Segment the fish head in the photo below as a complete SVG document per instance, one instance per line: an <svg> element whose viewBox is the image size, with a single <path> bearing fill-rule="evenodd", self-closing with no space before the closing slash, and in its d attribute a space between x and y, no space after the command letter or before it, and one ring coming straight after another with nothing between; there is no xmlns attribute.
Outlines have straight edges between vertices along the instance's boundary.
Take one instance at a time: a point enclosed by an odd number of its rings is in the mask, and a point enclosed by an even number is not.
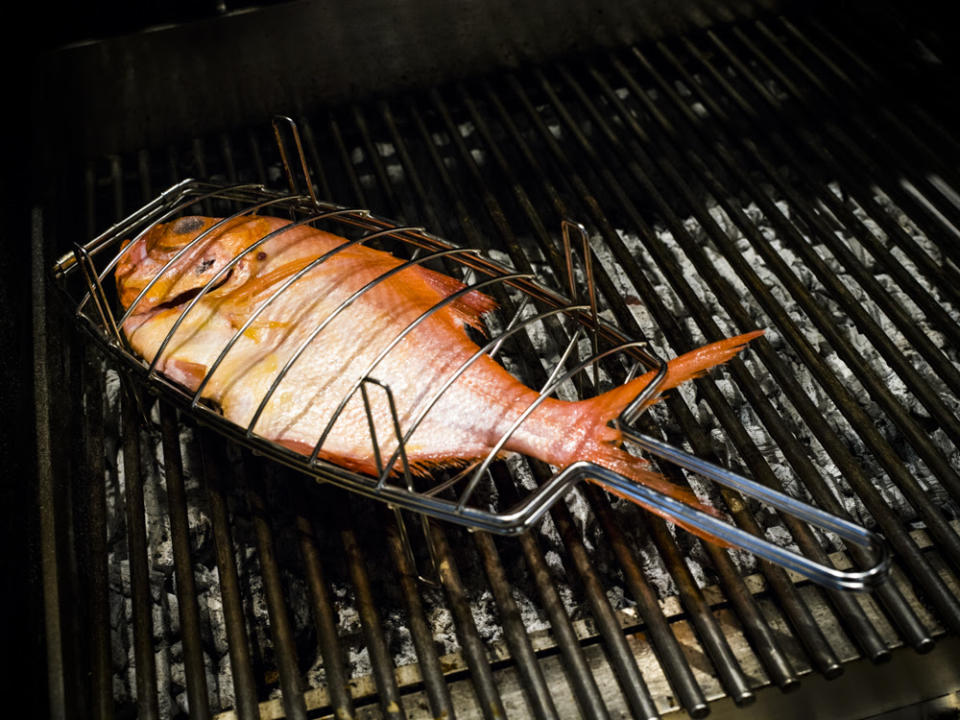
<svg viewBox="0 0 960 720"><path fill-rule="evenodd" d="M209 297L223 296L235 290L249 278L252 259L244 251L266 232L257 218L235 218L222 222L215 218L187 216L165 224L157 224L124 247L115 271L119 299L125 310L136 301L133 314L141 314L160 307L173 307L190 301L205 288Z"/></svg>

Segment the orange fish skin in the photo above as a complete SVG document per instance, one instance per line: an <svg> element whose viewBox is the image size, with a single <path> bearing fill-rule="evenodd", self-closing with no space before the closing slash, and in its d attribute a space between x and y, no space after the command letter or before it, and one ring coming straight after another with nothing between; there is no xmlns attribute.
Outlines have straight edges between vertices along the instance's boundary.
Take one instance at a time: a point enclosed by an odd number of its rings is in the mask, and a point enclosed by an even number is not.
<svg viewBox="0 0 960 720"><path fill-rule="evenodd" d="M402 260L357 244L341 250L308 272L268 305L266 301L281 284L316 258L346 243L344 239L304 225L281 232L249 253L196 302L162 353L157 370L195 392L226 345L255 312L260 312L207 380L202 395L218 404L227 418L244 427L252 421L262 398L297 349L306 346L256 420L255 433L309 455L335 412L341 411L318 456L359 472L377 473L367 415L359 393L349 394L366 374L391 388L401 428L408 428L437 390L479 349L465 331L465 324L482 329L481 316L495 307L493 300L475 290L440 308L376 360L405 327L464 285L416 264L397 272ZM413 470L422 474L435 467L463 465L484 457L538 396L487 355L483 354L441 395L404 446ZM575 403L548 398L515 430L503 450L523 453L560 468L577 461L591 461L702 507L694 497L650 470L646 462L619 449L619 433L608 425L653 377L650 373L597 397ZM231 259L268 233L289 224L278 218L254 216L234 219L199 243L162 274L122 327L133 349L150 362L189 300ZM156 227L128 248L116 269L120 301L126 308L177 251L218 220L211 218L185 218ZM670 361L661 393L730 359L762 330L707 345ZM382 457L389 457L398 445L384 392L370 387L371 414ZM366 285L372 285L338 315L337 307Z"/></svg>

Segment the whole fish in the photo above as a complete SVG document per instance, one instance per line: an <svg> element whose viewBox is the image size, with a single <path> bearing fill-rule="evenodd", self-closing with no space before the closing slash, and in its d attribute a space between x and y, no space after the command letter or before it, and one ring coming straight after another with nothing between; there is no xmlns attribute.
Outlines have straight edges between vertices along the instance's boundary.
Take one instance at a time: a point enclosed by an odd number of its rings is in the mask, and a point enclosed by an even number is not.
<svg viewBox="0 0 960 720"><path fill-rule="evenodd" d="M476 290L448 299L465 287L459 281L419 265L406 266L394 256L310 227L268 216L245 216L224 221L164 270L168 261L221 219L191 216L155 226L126 249L114 272L120 301L126 310L149 286L121 327L133 350L151 362L188 304L195 301L156 361L159 372L218 405L225 417L267 439L309 456L323 435L318 457L355 471L377 475L368 415L357 387L363 377L372 377L390 388L395 404L395 417L383 392L370 392L369 400L376 438L385 459L397 448L394 416L404 430L420 419L404 448L411 470L424 475L436 468L464 466L485 457L538 395L484 353L435 400L435 394L480 348L467 334L467 326L483 331L482 316L496 307L492 299ZM502 450L525 454L561 469L576 461L591 461L705 510L692 493L667 481L643 460L621 449L619 432L609 424L653 377L648 373L596 397L574 403L547 397L515 430ZM660 393L728 360L761 330L704 346L670 361ZM270 239L245 254L227 273L223 267L271 232ZM398 342L398 335L420 317L421 321ZM267 404L261 408L261 401L282 374ZM217 278L205 294L200 290Z"/></svg>

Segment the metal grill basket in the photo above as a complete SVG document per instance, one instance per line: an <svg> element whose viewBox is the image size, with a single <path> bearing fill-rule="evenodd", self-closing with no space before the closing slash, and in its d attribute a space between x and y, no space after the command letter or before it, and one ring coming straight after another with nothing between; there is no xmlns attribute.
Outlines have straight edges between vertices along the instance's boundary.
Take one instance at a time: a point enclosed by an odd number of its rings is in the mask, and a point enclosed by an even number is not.
<svg viewBox="0 0 960 720"><path fill-rule="evenodd" d="M120 363L137 394L145 389L177 404L197 420L256 452L313 477L387 503L398 511L406 510L481 530L504 534L521 533L536 523L551 505L586 477L677 520L831 588L861 591L885 581L890 563L887 548L877 534L696 457L632 428L641 407L656 394L667 367L644 342L633 340L598 316L585 228L567 220L562 226L569 281L569 297L543 286L530 274L520 273L471 249L459 247L416 227L400 225L363 209L347 208L318 200L312 192L298 195L278 128L278 138L292 192L280 192L255 184L220 185L192 180L178 183L113 227L60 259L54 269L83 329ZM378 475L367 475L341 467L317 456L327 432L322 433L311 455L299 453L256 433L256 421L283 375L281 371L247 428L229 421L201 396L202 389L233 343L228 343L197 391L190 391L158 371L157 360L189 309L214 285L217 276L190 301L151 363L134 354L120 328L133 305L123 313L112 290L111 276L128 242L143 235L152 227L199 209L228 219L257 213L290 216L293 226L324 224L357 244L394 249L406 266L442 263L461 275L469 290L487 291L496 287L518 299L509 317L501 316L475 356L433 394L434 402L481 353L495 356L512 337L548 320L574 328L537 399L481 462L431 482L413 475L403 447L415 427L400 427L390 387L368 372L353 385L367 409ZM642 369L658 371L616 422L630 445L731 488L870 550L876 563L872 567L842 572L776 545L592 462L577 462L559 470L547 482L532 489L516 504L506 509L486 502L480 489L489 480L489 468L519 424L544 399L564 387L599 389L602 367L615 362L630 377ZM396 448L383 453L373 430L370 396L382 392L390 403ZM573 238L583 241L584 289L579 291L574 281ZM221 273L269 238L265 236L238 255ZM580 360L580 346L589 343L592 353ZM456 298L451 295L413 324ZM252 316L233 338L235 342L253 320ZM349 302L336 310L349 313ZM319 256L307 269L325 261Z"/></svg>

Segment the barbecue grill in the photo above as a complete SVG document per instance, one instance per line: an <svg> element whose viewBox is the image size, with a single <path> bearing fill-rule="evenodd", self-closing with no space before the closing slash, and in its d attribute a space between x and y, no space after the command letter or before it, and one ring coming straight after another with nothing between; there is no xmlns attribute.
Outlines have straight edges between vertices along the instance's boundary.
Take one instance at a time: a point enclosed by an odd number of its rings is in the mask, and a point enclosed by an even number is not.
<svg viewBox="0 0 960 720"><path fill-rule="evenodd" d="M351 19L313 3L283 3L61 48L37 64L49 96L43 100L32 204L32 286L38 518L21 521L38 539L47 701L54 716L234 717L598 717L834 715L859 718L922 700L929 712L957 706L960 611L958 312L958 197L953 52L930 10L729 6L664 10L642 3L543 14L486 2L454 21L436 7L387 11L370 1ZM51 272L57 261L182 180L283 187L285 167L270 122L277 111L296 117L317 196L426 228L565 288L566 267L560 222L575 217L585 226L599 314L669 357L709 340L764 326L768 334L740 360L672 394L638 421L642 431L880 533L893 555L892 579L866 594L824 589L763 560L703 542L589 485L572 490L528 532L509 539L420 518L304 477L215 433L192 414L131 384L117 359L84 337ZM727 511L739 528L845 571L872 562L860 548L664 463L662 470ZM551 480L549 469L512 458L491 464L488 492L508 505ZM323 10L335 62L326 65L300 47ZM521 335L537 351L558 341L546 332ZM286 55L270 51L281 28L294 40ZM517 372L545 376L550 368L524 366L520 352ZM218 41L249 49L247 65Z"/></svg>

